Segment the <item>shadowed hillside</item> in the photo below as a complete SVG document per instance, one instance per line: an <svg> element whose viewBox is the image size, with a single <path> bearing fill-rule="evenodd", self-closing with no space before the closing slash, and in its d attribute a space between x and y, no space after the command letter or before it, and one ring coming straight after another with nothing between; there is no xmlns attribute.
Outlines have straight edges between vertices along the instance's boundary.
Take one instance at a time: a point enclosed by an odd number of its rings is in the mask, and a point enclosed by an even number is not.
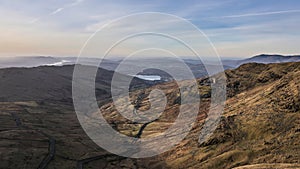
<svg viewBox="0 0 300 169"><path fill-rule="evenodd" d="M45 66L33 68L12 68L0 69L0 81L1 79L0 88L1 91L0 96L0 101L44 101L46 100L53 101L72 102L72 80L74 65L70 65L68 66ZM115 72L99 68L97 75L95 80L96 94L99 100L103 100L110 97L110 86L112 77ZM146 81L136 78L134 78L131 85L131 88L138 88L151 86ZM129 76L125 75L120 75L124 81L130 78ZM81 66L87 71L93 68L90 66Z"/></svg>

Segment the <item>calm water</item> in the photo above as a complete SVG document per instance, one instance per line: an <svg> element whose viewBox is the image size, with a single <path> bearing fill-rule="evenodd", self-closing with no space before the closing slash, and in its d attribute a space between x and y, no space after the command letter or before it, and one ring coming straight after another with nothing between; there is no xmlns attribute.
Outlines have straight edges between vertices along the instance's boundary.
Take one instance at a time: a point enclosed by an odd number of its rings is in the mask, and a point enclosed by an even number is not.
<svg viewBox="0 0 300 169"><path fill-rule="evenodd" d="M135 75L135 77L145 80L151 81L160 80L161 80L161 77L157 75Z"/></svg>

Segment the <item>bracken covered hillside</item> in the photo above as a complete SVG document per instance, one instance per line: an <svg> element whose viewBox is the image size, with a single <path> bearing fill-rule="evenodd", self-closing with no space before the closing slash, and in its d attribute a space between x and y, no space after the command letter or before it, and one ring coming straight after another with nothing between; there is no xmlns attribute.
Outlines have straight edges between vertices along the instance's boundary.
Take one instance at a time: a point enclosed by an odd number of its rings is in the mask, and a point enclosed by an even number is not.
<svg viewBox="0 0 300 169"><path fill-rule="evenodd" d="M299 168L300 150L300 99L300 63L268 64L261 64L252 63L243 65L236 69L226 71L228 97L225 110L222 116L219 126L210 139L200 145L197 143L201 127L208 111L210 100L205 96L209 95L208 79L202 79L198 82L203 85L199 88L202 95L201 104L197 121L189 135L182 142L169 152L163 154L159 157L169 168L231 168L245 166L244 168ZM149 124L144 128L140 137L144 138L154 136L166 130L172 123L177 116L179 105L177 101L180 96L173 93L177 86L171 83L159 86L166 92L170 103L160 119ZM135 136L139 133L142 125L131 123L119 117L117 112L113 111L113 103L102 107L106 117L115 123L116 118L119 122L115 128L126 135ZM146 99L140 102L139 109L146 109L149 104ZM156 168L158 164L156 163L151 168Z"/></svg>
<svg viewBox="0 0 300 169"><path fill-rule="evenodd" d="M212 138L205 144L200 146L205 149L213 149L209 152L215 154L206 161L201 162L202 166L213 166L219 168L229 168L249 164L262 164L251 167L254 168L271 168L289 168L294 165L284 165L273 164L273 167L266 165L266 163L292 163L299 169L300 149L300 93L300 63L268 64L269 65L250 63L252 64L241 65L238 69L226 71L228 82L228 97L223 119L220 126L215 132Z"/></svg>

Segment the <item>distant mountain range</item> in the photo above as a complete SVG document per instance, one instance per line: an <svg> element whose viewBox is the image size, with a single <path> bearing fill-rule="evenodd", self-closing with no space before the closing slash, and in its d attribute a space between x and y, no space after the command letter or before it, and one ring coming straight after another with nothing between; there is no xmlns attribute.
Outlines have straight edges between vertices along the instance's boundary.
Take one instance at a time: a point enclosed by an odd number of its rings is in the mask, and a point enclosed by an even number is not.
<svg viewBox="0 0 300 169"><path fill-rule="evenodd" d="M239 60L224 60L222 61L224 65L226 65L230 67L237 67L243 64L248 63L262 63L266 64L271 63L278 63L295 62L299 62L300 60L300 55L285 56L283 55L274 55L262 54L250 58Z"/></svg>
<svg viewBox="0 0 300 169"><path fill-rule="evenodd" d="M74 65L77 61L77 57L62 57L40 56L31 56L29 57L12 57L0 58L0 68L21 67L53 66ZM165 68L174 70L180 79L189 79L184 72L181 67L176 67L173 60L169 58L161 58L154 61L150 58L143 58L139 59L133 59L129 62L125 63L127 68L132 69L138 66L142 71L137 74L143 76L137 76L141 78L144 76L160 76L161 81L169 81L173 79L171 75L166 72L156 69L147 69L143 70L143 66L140 66L146 63L150 64L146 66L151 66L151 61L155 64L159 64ZM277 55L272 55L262 54L250 58L237 60L222 60L224 70L235 68L243 64L255 62L256 63L265 63L263 64L272 63L300 62L300 55L289 56ZM206 70L208 67L212 70L216 70L211 73L217 73L221 71L219 66L215 63L208 64L204 65L200 60L190 59L183 59L184 63L189 67L193 74L197 78L201 78L207 76L208 74ZM107 70L119 72L116 70L122 61L123 60L113 60L103 59L99 67ZM95 58L81 58L80 64L84 65L93 66L98 66L99 59Z"/></svg>
<svg viewBox="0 0 300 169"><path fill-rule="evenodd" d="M137 68L142 70L138 75L153 76L160 76L162 81L168 81L172 79L172 76L167 73L157 69L151 69L153 68L143 70L143 65L146 63L147 66L151 67L151 65L160 65L165 68L171 70L174 74L175 72L180 79L187 79L186 74L182 69L182 66L178 66L178 65L174 59L170 58L150 59L152 58L144 58L140 59L131 59L130 62L126 62L125 65L129 70ZM23 67L28 68L32 67L45 66L56 66L73 65L77 63L77 57L54 57L46 56L48 57L39 56L35 57L33 56L31 57L14 57L0 58L0 68ZM200 78L208 75L206 71L206 67L211 67L211 70L217 70L212 73L218 73L220 70L216 68L221 66L213 64L208 65L204 66L202 62L199 60L183 59L184 63L188 66L196 78ZM100 65L98 65L99 59L97 58L81 58L79 64L83 65L92 66L98 66L101 68L112 71L116 71L118 72L117 68L122 62L122 60L113 60L103 59ZM232 67L224 66L224 69L228 69Z"/></svg>

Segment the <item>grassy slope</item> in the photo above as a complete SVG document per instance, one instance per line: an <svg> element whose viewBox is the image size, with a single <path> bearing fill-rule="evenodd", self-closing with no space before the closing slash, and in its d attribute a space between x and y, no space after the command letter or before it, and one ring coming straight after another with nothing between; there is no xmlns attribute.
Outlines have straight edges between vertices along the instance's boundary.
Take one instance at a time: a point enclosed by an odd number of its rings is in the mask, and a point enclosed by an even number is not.
<svg viewBox="0 0 300 169"><path fill-rule="evenodd" d="M189 147L182 145L177 147L174 153L181 149L189 149L178 161L178 157L168 156L166 160L172 167L179 168L191 167L192 168L230 168L249 164L270 163L300 163L300 130L300 113L299 109L300 105L299 96L300 86L300 63L288 63L284 64L272 64L268 65L258 64L246 64L235 70L226 71L228 78L228 93L230 97L227 101L227 105L220 124L212 137L197 149L193 147L196 143ZM196 128L193 132L198 133ZM193 152L193 156L190 156L191 152Z"/></svg>

